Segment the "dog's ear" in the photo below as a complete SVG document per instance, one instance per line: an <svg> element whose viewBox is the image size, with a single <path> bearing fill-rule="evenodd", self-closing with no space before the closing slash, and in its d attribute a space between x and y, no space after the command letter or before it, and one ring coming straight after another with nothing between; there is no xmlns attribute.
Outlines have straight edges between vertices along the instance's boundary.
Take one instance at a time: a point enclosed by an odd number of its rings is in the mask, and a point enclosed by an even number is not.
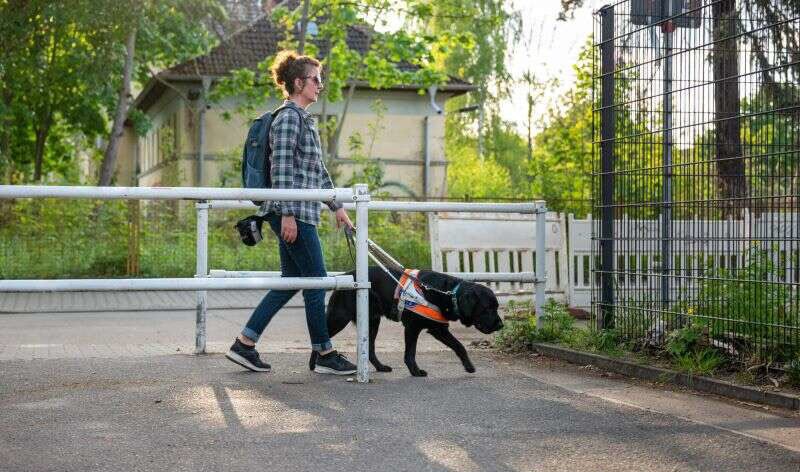
<svg viewBox="0 0 800 472"><path fill-rule="evenodd" d="M471 326L474 322L475 310L478 305L477 292L476 294L474 284L467 282L462 282L462 286L459 294L458 295L458 304L460 320L465 326Z"/></svg>

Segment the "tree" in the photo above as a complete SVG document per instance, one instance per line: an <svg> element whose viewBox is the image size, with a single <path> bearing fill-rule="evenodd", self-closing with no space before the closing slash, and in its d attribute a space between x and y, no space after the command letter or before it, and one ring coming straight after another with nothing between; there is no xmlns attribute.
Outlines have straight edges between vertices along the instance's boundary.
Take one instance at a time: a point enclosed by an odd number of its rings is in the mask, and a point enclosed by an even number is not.
<svg viewBox="0 0 800 472"><path fill-rule="evenodd" d="M733 0L719 0L710 3L702 9L709 12L706 16L710 17L713 43L710 54L714 84L715 126L713 139L714 155L717 164L718 188L720 196L728 201L728 212L750 204L748 198L751 193L746 175L741 136L741 102L738 85L741 80L739 64L742 43L748 45L749 60L758 67L760 82L759 86L764 92L763 98L774 105L775 115L797 114L798 106L795 84L800 80L800 62L797 55L800 50L800 27L796 19L800 11L800 0L783 0L779 2L768 0L737 1ZM559 19L566 20L572 18L575 9L582 7L585 0L562 0L562 12ZM707 137L699 136L697 142L706 142ZM796 145L800 145L800 138L796 138Z"/></svg>
<svg viewBox="0 0 800 472"><path fill-rule="evenodd" d="M497 144L503 132L503 120L500 114L500 102L508 96L509 87L513 86L513 80L507 68L506 61L510 44L517 42L521 35L521 18L519 12L512 11L507 0L416 0L413 5L421 14L408 19L409 27L444 39L434 51L434 56L440 69L476 85L479 90L449 101L447 120L448 138L454 138L453 133L462 133L466 130L473 130L477 138L480 157L496 157L499 151ZM451 112L470 104L478 105L478 115L457 114Z"/></svg>
<svg viewBox="0 0 800 472"><path fill-rule="evenodd" d="M713 66L715 119L715 139L717 171L719 181L720 195L731 208L741 208L747 206L745 198L749 193L745 172L740 133L741 121L739 85L739 51L737 44L740 40L738 36L739 26L738 12L735 6L735 0L720 0L712 4L712 34L713 44L711 56Z"/></svg>
<svg viewBox="0 0 800 472"><path fill-rule="evenodd" d="M205 52L212 39L203 23L196 20L215 11L216 3L209 0L189 3L176 0L129 1L125 3L109 0L77 0L70 2L0 0L0 35L4 42L0 55L0 163L4 182L39 181L51 170L65 171L64 165L73 163L78 150L91 150L98 137L108 136L108 123L114 121L102 167L102 184L109 183L122 123L126 117L132 80L143 83L154 73L154 69Z"/></svg>
<svg viewBox="0 0 800 472"><path fill-rule="evenodd" d="M102 132L104 125L103 105L109 94L105 68L111 56L103 46L113 36L113 28L106 24L107 17L94 11L94 2L76 0L67 6L59 2L33 1L0 2L0 34L4 39L4 46L0 52L0 95L2 99L0 119L4 124L0 144L5 182L27 180L40 181L43 176L48 155L53 160L72 159L71 155L59 154L64 148L54 144L48 149L53 130L59 129L58 141L74 134L94 136Z"/></svg>
<svg viewBox="0 0 800 472"><path fill-rule="evenodd" d="M118 97L111 131L100 167L98 186L110 185L115 167L119 143L123 133L123 126L128 114L131 97L131 83L137 71L142 84L150 78L157 78L156 70L203 53L212 45L212 35L205 25L207 18L225 16L216 0L201 0L192 2L191 5L179 0L152 0L144 2L133 0L119 28L123 33L125 51L122 63ZM137 56L137 42L141 43L139 49L141 53Z"/></svg>

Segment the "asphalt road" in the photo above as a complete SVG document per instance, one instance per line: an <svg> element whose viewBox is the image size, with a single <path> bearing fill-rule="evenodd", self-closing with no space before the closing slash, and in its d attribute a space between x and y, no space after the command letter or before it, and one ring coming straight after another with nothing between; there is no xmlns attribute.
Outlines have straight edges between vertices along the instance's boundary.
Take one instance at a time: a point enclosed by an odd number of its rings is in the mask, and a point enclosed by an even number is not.
<svg viewBox="0 0 800 472"><path fill-rule="evenodd" d="M796 414L738 404L726 400L656 387L539 357L516 358L484 349L470 348L477 373L465 373L456 357L426 336L418 360L431 376L412 379L402 363L400 329L389 322L379 337L383 360L396 369L390 373L373 373L373 383L365 385L307 371L307 335L301 310L288 311L271 325L262 348L274 371L268 374L248 373L217 354L198 356L187 354L192 338L193 313L121 313L0 315L0 432L0 471L166 470L373 471L621 471L800 471L800 420ZM213 313L209 324L210 346L221 352L249 314L245 311ZM350 329L334 341L352 356L354 332ZM460 327L457 336L468 341L483 339L477 332ZM96 349L70 349L89 344Z"/></svg>

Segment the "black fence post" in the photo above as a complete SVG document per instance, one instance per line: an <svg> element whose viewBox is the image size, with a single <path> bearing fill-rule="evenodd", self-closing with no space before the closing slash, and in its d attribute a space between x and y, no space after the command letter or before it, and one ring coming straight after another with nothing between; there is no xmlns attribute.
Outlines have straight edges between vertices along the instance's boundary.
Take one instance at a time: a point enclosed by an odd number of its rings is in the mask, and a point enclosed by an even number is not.
<svg viewBox="0 0 800 472"><path fill-rule="evenodd" d="M601 110L600 114L601 126L601 179L600 183L601 201L601 237L600 242L601 264L601 299L598 326L605 329L614 327L614 276L613 271L614 249L614 150L615 128L614 97L614 7L610 5L600 9L601 23L601 41L600 45L601 63Z"/></svg>

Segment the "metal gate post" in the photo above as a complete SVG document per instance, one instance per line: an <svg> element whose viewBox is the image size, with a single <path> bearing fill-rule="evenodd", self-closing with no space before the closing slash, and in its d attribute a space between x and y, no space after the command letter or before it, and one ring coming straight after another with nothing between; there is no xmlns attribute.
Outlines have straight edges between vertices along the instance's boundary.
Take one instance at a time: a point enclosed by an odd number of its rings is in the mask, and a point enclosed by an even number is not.
<svg viewBox="0 0 800 472"><path fill-rule="evenodd" d="M663 104L664 108L663 151L663 183L662 194L663 202L661 236L661 297L662 301L661 310L669 310L670 298L670 275L672 264L672 249L671 245L672 231L672 98L672 33L666 28L662 28L664 39L664 62L663 73L664 91ZM662 8L662 16L666 18L672 15L666 10L668 5L664 4Z"/></svg>
<svg viewBox="0 0 800 472"><path fill-rule="evenodd" d="M545 302L545 293L547 284L546 261L546 222L547 208L545 204L541 202L536 214L536 263L535 274L536 278L535 289L535 301L534 299L537 328L542 326L541 321L543 314L543 309Z"/></svg>
<svg viewBox="0 0 800 472"><path fill-rule="evenodd" d="M357 303L356 307L357 315L357 380L361 383L369 383L369 360L368 356L369 348L369 290L370 286L368 274L368 249L367 245L368 233L368 207L370 198L368 186L364 184L358 184L353 187L356 210L356 280L357 286L356 291Z"/></svg>
<svg viewBox="0 0 800 472"><path fill-rule="evenodd" d="M614 276L614 230L614 150L615 128L614 97L614 6L607 6L601 9L601 81L601 173L600 177L601 207L601 237L599 242L601 255L601 292L598 324L601 329L614 327L614 294L613 290Z"/></svg>
<svg viewBox="0 0 800 472"><path fill-rule="evenodd" d="M195 277L208 277L208 215L209 205L205 200L201 200L196 205L197 220L196 255L196 272ZM197 291L195 347L195 354L202 354L206 353L206 329L207 307L207 291Z"/></svg>

